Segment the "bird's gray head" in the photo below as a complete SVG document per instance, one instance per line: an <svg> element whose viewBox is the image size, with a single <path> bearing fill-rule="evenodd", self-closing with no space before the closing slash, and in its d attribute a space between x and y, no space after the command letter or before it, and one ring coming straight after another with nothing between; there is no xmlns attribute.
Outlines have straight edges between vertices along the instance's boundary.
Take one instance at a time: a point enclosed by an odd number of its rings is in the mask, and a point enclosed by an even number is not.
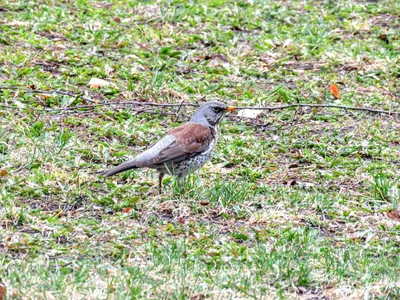
<svg viewBox="0 0 400 300"><path fill-rule="evenodd" d="M226 113L231 111L236 110L236 107L227 106L227 105L221 102L217 101L212 101L204 104L199 107L193 116L190 121L196 123L213 126L217 125L226 114Z"/></svg>

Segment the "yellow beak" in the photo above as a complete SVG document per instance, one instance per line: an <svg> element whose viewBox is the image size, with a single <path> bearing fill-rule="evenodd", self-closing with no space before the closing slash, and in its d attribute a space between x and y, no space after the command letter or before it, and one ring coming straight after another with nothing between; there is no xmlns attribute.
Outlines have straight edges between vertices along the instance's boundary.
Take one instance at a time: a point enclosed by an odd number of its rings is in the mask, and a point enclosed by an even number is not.
<svg viewBox="0 0 400 300"><path fill-rule="evenodd" d="M237 107L230 106L225 110L229 112L237 110Z"/></svg>

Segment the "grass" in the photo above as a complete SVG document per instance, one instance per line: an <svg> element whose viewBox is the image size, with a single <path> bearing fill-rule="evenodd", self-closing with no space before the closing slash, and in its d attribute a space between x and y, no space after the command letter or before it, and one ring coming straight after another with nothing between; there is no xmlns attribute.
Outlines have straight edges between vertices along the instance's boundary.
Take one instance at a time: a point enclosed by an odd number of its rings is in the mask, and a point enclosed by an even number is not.
<svg viewBox="0 0 400 300"><path fill-rule="evenodd" d="M187 107L177 119L172 108L160 114L136 113L133 107L110 106L39 113L36 109L70 108L88 104L87 98L109 103L132 99L162 103L198 102L219 98L227 103L250 106L292 103L331 103L399 111L400 4L396 1L248 1L212 0L199 2L173 1L124 1L94 2L82 1L5 1L0 10L0 78L2 86L21 88L0 90L0 281L7 289L7 299L104 299L165 298L169 299L240 298L396 299L400 297L400 224L395 213L399 199L399 122L395 117L349 112L336 109L293 109L263 113L251 122L226 119L220 127L220 141L211 162L179 186L173 178L165 178L163 194L157 195L157 174L151 170L134 170L106 180L95 175L95 171L123 161L157 141L167 129L179 125L193 110ZM41 90L64 90L81 94L76 96L27 92L26 88ZM114 84L101 89L89 88L88 83L93 76ZM338 85L341 97L335 100L328 89L330 84Z"/></svg>

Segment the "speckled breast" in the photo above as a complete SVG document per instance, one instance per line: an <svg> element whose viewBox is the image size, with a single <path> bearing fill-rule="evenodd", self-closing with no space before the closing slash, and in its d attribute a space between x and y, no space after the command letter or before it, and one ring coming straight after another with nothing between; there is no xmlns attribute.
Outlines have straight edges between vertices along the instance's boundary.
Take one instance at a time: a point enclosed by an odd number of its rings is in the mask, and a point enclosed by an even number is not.
<svg viewBox="0 0 400 300"><path fill-rule="evenodd" d="M215 128L213 134L214 137L212 142L206 150L188 159L177 162L172 163L168 163L161 165L157 166L157 171L161 173L178 176L184 176L199 169L209 160L211 156L218 139L218 132Z"/></svg>

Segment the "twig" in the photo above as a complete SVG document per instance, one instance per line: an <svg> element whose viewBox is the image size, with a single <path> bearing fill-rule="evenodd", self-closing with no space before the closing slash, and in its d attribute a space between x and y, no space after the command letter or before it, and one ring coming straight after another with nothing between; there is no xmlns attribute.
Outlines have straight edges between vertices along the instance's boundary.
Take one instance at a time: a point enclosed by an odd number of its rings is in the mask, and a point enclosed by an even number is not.
<svg viewBox="0 0 400 300"><path fill-rule="evenodd" d="M67 91L57 90L31 90L22 87L8 86L0 86L0 90L5 89L17 90L24 89L30 93L54 93L82 98L83 99L95 103L91 105L79 105L71 107L48 109L44 109L28 108L35 111L46 112L66 111L84 109L90 109L102 106L119 106L132 105L158 107L178 107L178 113L182 107L197 107L198 104L180 102L182 103L162 103L139 101L136 99L129 99L125 101L115 102L97 103L92 99L85 97L80 94ZM399 116L400 112L375 109L363 107L358 107L329 104L309 104L293 103L288 105L265 107L238 107L238 109L261 110L271 111L288 109L296 107L327 108L334 108L346 110L360 111L364 111L372 113L376 113ZM0 106L12 109L16 109L16 108L8 105L0 104Z"/></svg>
<svg viewBox="0 0 400 300"><path fill-rule="evenodd" d="M269 107L238 107L238 109L262 110L270 110L268 111L281 110L296 107L306 107L327 108L335 108L347 110L364 111L370 112L373 113L379 113L391 115L399 115L400 113L400 112L395 112L383 110L371 109L372 108L358 107L345 106L330 104L303 104L297 103L295 104L290 104L281 106Z"/></svg>
<svg viewBox="0 0 400 300"><path fill-rule="evenodd" d="M84 96L82 92L78 93L68 91L58 90L38 90L15 86L0 86L0 90L23 90L27 93L31 93L48 94L54 94L65 95L77 98L81 98L86 101L94 103L96 103L96 101L88 97Z"/></svg>
<svg viewBox="0 0 400 300"><path fill-rule="evenodd" d="M160 107L198 107L199 105L197 104L181 102L182 103L164 103L148 102L144 102L132 100L128 99L129 100L119 102L119 104L129 104L142 105Z"/></svg>
<svg viewBox="0 0 400 300"><path fill-rule="evenodd" d="M176 112L176 117L174 121L175 122L177 122L179 118L179 113L184 103L183 101L182 101L180 106L178 108Z"/></svg>
<svg viewBox="0 0 400 300"><path fill-rule="evenodd" d="M133 105L145 106L160 107L181 107L186 106L197 107L197 105L190 103L181 103L177 104L171 103L159 103L149 102L131 101L126 101L101 103L89 105L79 105L72 107L60 108L48 109L44 109L28 108L36 111L45 112L67 111L71 110L86 109L94 108L104 106L125 106L130 104ZM390 111L373 109L364 107L357 107L345 106L330 104L289 104L281 106L261 107L238 107L238 109L265 110L269 111L282 110L290 108L299 107L305 107L328 108L336 108L345 110L364 111L372 113L378 113L397 116L400 115L400 112L394 111ZM0 104L0 106L13 109L17 109L18 108L8 105Z"/></svg>
<svg viewBox="0 0 400 300"><path fill-rule="evenodd" d="M35 111L44 112L45 112L68 111L73 110L94 108L104 106L118 106L137 105L141 106L164 107L173 107L188 106L197 107L197 105L190 103L182 103L178 104L164 103L144 102L136 101L131 101L127 101L113 102L101 103L89 105L79 105L71 107L60 108L48 109L44 108L46 109L28 108ZM1 106L13 109L17 109L17 107L6 105L0 103L0 107Z"/></svg>

